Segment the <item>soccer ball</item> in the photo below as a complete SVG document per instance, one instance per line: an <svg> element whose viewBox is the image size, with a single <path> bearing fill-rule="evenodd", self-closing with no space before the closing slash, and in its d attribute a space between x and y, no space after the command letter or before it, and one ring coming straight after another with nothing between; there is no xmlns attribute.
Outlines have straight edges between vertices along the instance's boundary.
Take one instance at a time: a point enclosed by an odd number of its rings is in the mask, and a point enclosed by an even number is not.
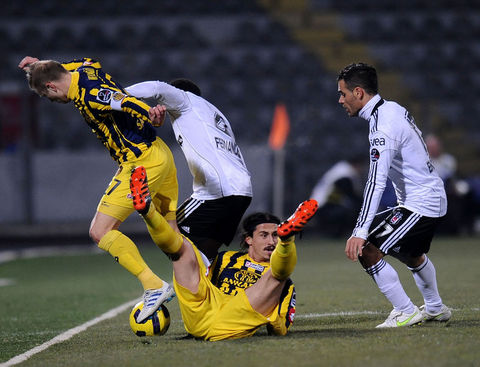
<svg viewBox="0 0 480 367"><path fill-rule="evenodd" d="M147 336L162 335L166 333L169 327L170 323L170 317L168 309L163 305L152 315L140 323L137 323L136 318L143 308L143 302L140 302L135 305L130 314L129 318L129 322L132 330L136 335L140 337Z"/></svg>

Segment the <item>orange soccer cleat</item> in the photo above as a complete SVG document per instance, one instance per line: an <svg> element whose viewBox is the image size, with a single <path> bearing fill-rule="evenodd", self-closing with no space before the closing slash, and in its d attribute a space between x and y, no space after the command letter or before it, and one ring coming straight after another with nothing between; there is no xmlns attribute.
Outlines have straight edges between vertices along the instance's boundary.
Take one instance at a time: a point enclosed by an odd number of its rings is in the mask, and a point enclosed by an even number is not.
<svg viewBox="0 0 480 367"><path fill-rule="evenodd" d="M303 202L299 205L294 213L285 221L280 224L277 230L278 236L282 239L287 238L297 233L302 231L304 227L317 211L318 205L317 201L313 199L310 199Z"/></svg>
<svg viewBox="0 0 480 367"><path fill-rule="evenodd" d="M151 198L148 186L146 171L143 166L138 166L132 170L130 181L130 188L133 201L133 206L139 213L143 215L147 213L150 206Z"/></svg>

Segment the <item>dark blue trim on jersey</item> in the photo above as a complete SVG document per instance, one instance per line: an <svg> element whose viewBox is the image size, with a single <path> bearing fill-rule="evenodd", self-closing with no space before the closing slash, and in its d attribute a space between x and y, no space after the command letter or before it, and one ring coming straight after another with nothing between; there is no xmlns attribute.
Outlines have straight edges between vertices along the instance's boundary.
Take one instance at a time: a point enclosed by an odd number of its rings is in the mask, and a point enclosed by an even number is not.
<svg viewBox="0 0 480 367"><path fill-rule="evenodd" d="M384 103L384 99L382 98L381 98L374 107L371 113L372 116L375 112L377 112L378 108Z"/></svg>
<svg viewBox="0 0 480 367"><path fill-rule="evenodd" d="M371 128L370 133L373 133L377 131L378 129L378 109L384 102L383 98L382 100L381 98L374 107L371 113L371 115L374 118L375 122L372 129Z"/></svg>
<svg viewBox="0 0 480 367"><path fill-rule="evenodd" d="M108 89L112 91L112 95L120 90L121 92L126 93L118 83L108 79L106 74L100 69L87 65L75 69L79 74L78 86L79 90L79 96L75 104L86 121L109 152L113 159L119 162L127 160L128 151L132 153L138 158L142 153L142 144L146 147L150 147L157 136L155 128L149 123L124 111L112 111L110 105L110 99L104 101L89 93L93 89ZM134 111L140 115L144 115L148 112L133 103L127 103L127 107ZM98 108L92 107L92 104L108 106L108 110L104 111ZM99 129L99 125L104 125L108 131L108 133ZM109 147L109 141L111 140L115 146Z"/></svg>
<svg viewBox="0 0 480 367"><path fill-rule="evenodd" d="M216 258L216 262L214 267L212 271L212 275L211 280L214 285L218 287L218 280L219 272L221 268L221 263L222 265L224 254L225 256L226 251L225 251L218 253L218 254Z"/></svg>
<svg viewBox="0 0 480 367"><path fill-rule="evenodd" d="M364 203L361 210L361 213L357 221L356 228L363 227L368 217L368 215L373 198L375 190L376 183L377 167L377 162L372 162L372 169L369 175L369 179L365 188L364 194L365 200L364 198Z"/></svg>
<svg viewBox="0 0 480 367"><path fill-rule="evenodd" d="M290 287L293 286L293 281L289 278L288 278L282 290L282 292L280 298L278 310L278 314L281 314L281 309L283 302L288 295ZM285 319L286 319L285 325L288 329L291 323L290 320L289 316L289 312L292 307L291 305L291 301L290 301L287 306L287 311ZM293 287L292 295L292 299L296 299L296 296L295 287Z"/></svg>

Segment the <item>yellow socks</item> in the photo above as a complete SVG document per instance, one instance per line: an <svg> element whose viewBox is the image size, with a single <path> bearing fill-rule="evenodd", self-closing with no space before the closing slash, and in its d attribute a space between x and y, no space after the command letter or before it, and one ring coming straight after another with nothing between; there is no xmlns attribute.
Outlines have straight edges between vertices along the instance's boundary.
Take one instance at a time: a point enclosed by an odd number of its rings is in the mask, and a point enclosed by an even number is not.
<svg viewBox="0 0 480 367"><path fill-rule="evenodd" d="M163 251L168 254L176 254L180 249L183 242L183 237L174 231L163 216L157 211L151 202L148 213L142 217L147 225L148 230L155 244Z"/></svg>
<svg viewBox="0 0 480 367"><path fill-rule="evenodd" d="M294 240L294 235L284 240L280 240L272 254L270 259L271 269L272 274L276 279L281 280L285 280L292 274L295 267L297 261L296 248Z"/></svg>
<svg viewBox="0 0 480 367"><path fill-rule="evenodd" d="M118 263L139 279L145 289L155 289L163 287L163 281L158 276L154 274L144 261L139 252L135 244L126 236L117 230L111 230L105 234L99 242L98 247L110 253Z"/></svg>

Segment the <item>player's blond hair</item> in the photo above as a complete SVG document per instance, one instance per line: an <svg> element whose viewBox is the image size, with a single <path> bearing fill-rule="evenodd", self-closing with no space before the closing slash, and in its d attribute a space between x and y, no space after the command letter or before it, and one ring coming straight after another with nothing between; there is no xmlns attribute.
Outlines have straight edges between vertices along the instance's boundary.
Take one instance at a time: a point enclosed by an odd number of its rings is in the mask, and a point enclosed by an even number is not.
<svg viewBox="0 0 480 367"><path fill-rule="evenodd" d="M46 83L60 80L62 76L69 72L59 62L52 60L41 60L43 61L38 61L30 65L26 74L27 80L31 89L37 93L41 95L47 92Z"/></svg>

